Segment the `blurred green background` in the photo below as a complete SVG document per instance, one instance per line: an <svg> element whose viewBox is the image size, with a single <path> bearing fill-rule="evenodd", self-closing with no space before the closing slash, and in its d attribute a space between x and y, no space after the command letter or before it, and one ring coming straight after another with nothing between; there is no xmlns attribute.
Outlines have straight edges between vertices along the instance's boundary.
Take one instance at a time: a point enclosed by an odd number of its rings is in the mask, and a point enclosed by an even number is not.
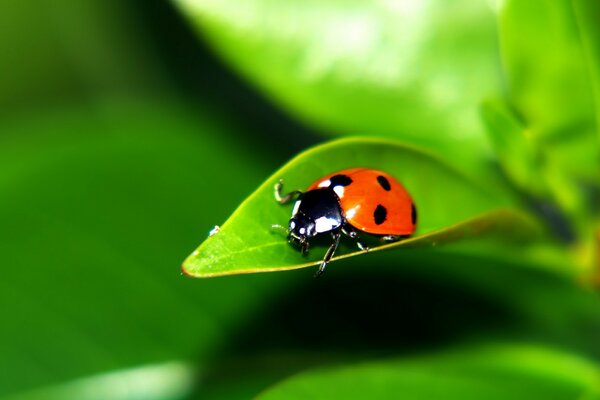
<svg viewBox="0 0 600 400"><path fill-rule="evenodd" d="M392 397L404 390L408 398L479 398L494 393L517 398L600 398L600 300L589 283L598 262L600 178L598 119L600 115L600 8L591 1L478 2L408 1L214 1L104 0L37 2L27 0L0 4L0 399L145 399L250 398L261 393L270 398ZM474 180L493 187L546 225L546 239L532 250L473 250L468 243L452 251L429 249L370 255L340 262L318 281L307 270L200 280L182 277L179 265L216 224L222 224L241 201L281 165L303 149L336 136L359 135L394 138L434 153ZM549 260L560 265L561 274L545 267Z"/></svg>

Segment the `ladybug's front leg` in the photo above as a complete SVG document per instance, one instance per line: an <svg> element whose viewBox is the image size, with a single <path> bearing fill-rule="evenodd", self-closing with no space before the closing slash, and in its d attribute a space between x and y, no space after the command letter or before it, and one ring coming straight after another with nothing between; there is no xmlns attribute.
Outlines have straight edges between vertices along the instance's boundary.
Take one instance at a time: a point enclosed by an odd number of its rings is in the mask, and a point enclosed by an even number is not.
<svg viewBox="0 0 600 400"><path fill-rule="evenodd" d="M288 193L284 195L282 195L283 184L283 180L280 179L275 185L274 188L274 194L276 201L280 203L281 204L285 204L294 199L294 197L301 195L303 192L299 190L295 190Z"/></svg>
<svg viewBox="0 0 600 400"><path fill-rule="evenodd" d="M320 265L318 270L315 274L315 278L320 277L324 271L326 266L333 256L339 244L341 234L339 230L335 230L337 231L332 232L333 242L329 248L323 260Z"/></svg>
<svg viewBox="0 0 600 400"><path fill-rule="evenodd" d="M302 255L306 255L308 253L310 246L308 242L309 241L304 241L301 245L301 253Z"/></svg>
<svg viewBox="0 0 600 400"><path fill-rule="evenodd" d="M361 241L358 234L354 228L348 224L344 224L341 229L341 232L345 234L347 236L354 240L358 248L363 251L368 252L369 248Z"/></svg>

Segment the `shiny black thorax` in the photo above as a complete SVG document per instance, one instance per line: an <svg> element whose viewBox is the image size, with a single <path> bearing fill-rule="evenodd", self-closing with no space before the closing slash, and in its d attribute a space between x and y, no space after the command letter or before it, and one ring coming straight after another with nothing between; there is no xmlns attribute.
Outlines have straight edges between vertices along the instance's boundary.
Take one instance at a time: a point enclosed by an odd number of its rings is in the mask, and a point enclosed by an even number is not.
<svg viewBox="0 0 600 400"><path fill-rule="evenodd" d="M329 188L319 188L301 194L294 205L294 210L289 225L290 238L296 241L303 242L309 238L321 233L329 232L338 229L344 224L345 220L343 216L339 199L335 192Z"/></svg>

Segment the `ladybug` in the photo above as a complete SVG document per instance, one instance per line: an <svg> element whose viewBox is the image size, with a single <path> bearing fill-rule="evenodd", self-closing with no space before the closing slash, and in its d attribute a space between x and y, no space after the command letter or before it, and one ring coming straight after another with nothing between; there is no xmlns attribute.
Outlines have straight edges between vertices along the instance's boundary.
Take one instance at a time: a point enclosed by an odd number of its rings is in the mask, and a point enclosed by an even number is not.
<svg viewBox="0 0 600 400"><path fill-rule="evenodd" d="M284 195L282 194L283 184L281 180L275 185L275 200L281 204L285 204L296 198L291 217L287 229L279 224L272 227L285 229L290 243L298 247L303 254L307 253L309 248L309 239L320 234L331 233L333 240L315 276L320 276L336 251L342 234L354 240L360 250L369 251L359 237L359 232L378 236L386 242L396 241L414 233L417 220L416 208L407 190L392 176L382 171L366 168L353 168L331 173L317 180L305 191L295 190Z"/></svg>

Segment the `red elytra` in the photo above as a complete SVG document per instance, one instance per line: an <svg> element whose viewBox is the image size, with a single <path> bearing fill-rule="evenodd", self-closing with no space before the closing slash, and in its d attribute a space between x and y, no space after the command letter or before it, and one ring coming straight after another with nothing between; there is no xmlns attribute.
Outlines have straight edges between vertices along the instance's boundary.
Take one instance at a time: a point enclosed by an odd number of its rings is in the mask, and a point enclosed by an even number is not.
<svg viewBox="0 0 600 400"><path fill-rule="evenodd" d="M307 191L330 186L332 177L348 177L351 182L345 186L339 185L333 188L339 198L342 211L347 222L357 229L370 234L383 235L396 235L403 236L413 234L416 228L416 209L409 193L396 179L386 172L367 168L354 168L343 170L326 175L315 182L309 187Z"/></svg>

